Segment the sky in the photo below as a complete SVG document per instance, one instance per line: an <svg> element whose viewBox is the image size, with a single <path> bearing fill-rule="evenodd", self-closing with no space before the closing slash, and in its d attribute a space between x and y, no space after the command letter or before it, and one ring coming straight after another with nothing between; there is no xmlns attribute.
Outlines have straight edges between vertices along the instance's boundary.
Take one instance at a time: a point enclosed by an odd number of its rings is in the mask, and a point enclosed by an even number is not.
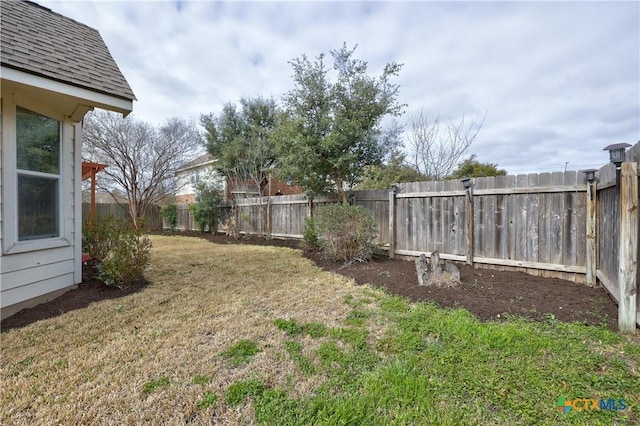
<svg viewBox="0 0 640 426"><path fill-rule="evenodd" d="M134 117L157 125L174 116L198 121L201 114L219 113L225 103L258 96L280 98L293 87L293 72L290 61L305 54L311 59L346 45L358 47L354 56L367 62L369 75L380 75L385 64L392 62L404 64L395 82L400 85L399 101L407 106L398 121L408 131L408 119L422 110L443 120L485 121L468 154L475 154L480 161L494 163L512 174L548 172L602 167L610 158L602 149L609 144L623 142L634 144L640 140L640 2L565 2L355 1L220 2L208 1L101 1L35 0L40 4L98 30L136 95Z"/></svg>

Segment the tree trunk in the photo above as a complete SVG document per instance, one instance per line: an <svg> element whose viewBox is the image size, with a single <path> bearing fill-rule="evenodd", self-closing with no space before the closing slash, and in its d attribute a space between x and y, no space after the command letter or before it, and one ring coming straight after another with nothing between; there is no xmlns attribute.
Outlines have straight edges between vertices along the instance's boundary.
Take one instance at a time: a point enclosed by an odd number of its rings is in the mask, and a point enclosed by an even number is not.
<svg viewBox="0 0 640 426"><path fill-rule="evenodd" d="M438 251L433 251L429 260L423 252L415 261L418 280L420 286L431 286L451 288L456 288L460 282L460 271L456 265L448 261L444 261L444 270L440 262L440 256Z"/></svg>
<svg viewBox="0 0 640 426"><path fill-rule="evenodd" d="M346 191L344 190L343 186L343 182L340 180L336 180L336 186L338 194L341 204L345 204L344 205L348 204L348 195Z"/></svg>
<svg viewBox="0 0 640 426"><path fill-rule="evenodd" d="M430 275L429 264L428 266L426 255L423 253L415 260L417 277L418 277L419 286L426 286L429 280Z"/></svg>
<svg viewBox="0 0 640 426"><path fill-rule="evenodd" d="M439 280L442 275L442 268L440 264L440 256L438 251L434 251L431 255L431 257L430 261L432 270L433 278L435 280Z"/></svg>

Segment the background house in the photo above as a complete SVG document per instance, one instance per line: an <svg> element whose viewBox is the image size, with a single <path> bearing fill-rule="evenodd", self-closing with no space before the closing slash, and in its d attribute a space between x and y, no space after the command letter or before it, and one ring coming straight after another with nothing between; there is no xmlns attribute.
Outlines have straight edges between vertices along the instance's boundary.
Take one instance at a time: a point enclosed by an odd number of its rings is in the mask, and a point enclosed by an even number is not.
<svg viewBox="0 0 640 426"><path fill-rule="evenodd" d="M127 114L131 112L135 96L111 55L98 31L31 2L23 1L1 1L0 5L1 123L0 175L0 270L1 316L5 318L20 310L53 299L82 281L81 246L82 225L81 166L82 119L86 113L96 107Z"/></svg>
<svg viewBox="0 0 640 426"><path fill-rule="evenodd" d="M289 184L272 175L264 179L261 183L262 195L265 196L292 195L300 194L304 193L304 189L299 186ZM259 197L259 192L257 186L253 180L247 180L245 181L227 182L227 187L226 196L228 200L247 198Z"/></svg>
<svg viewBox="0 0 640 426"><path fill-rule="evenodd" d="M216 160L212 155L207 153L185 164L175 172L177 186L175 202L179 204L190 204L195 202L196 190L196 185L201 182L218 183L223 191L226 187L224 178L217 173L214 166Z"/></svg>
<svg viewBox="0 0 640 426"><path fill-rule="evenodd" d="M178 204L190 204L195 202L197 183L206 181L218 183L224 192L225 200L231 200L239 198L251 198L260 196L256 183L250 179L242 180L226 178L222 177L214 168L216 160L211 154L207 153L198 157L184 165L176 171L176 177L177 187L175 201ZM270 179L265 178L261 185L263 196L287 195L300 194L304 192L302 188L294 185L290 185L272 176Z"/></svg>

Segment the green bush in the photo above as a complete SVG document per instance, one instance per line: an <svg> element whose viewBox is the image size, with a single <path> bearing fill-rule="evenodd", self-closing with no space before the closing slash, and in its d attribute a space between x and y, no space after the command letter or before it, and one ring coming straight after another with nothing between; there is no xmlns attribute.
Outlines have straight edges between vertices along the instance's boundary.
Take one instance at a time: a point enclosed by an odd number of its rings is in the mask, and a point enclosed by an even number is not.
<svg viewBox="0 0 640 426"><path fill-rule="evenodd" d="M90 219L85 222L83 230L82 250L91 256L91 260L97 267L99 273L98 278L107 284L124 288L130 284L141 275L149 260L151 243L142 229L136 230L130 222L116 220L112 217Z"/></svg>
<svg viewBox="0 0 640 426"><path fill-rule="evenodd" d="M103 281L107 284L123 288L126 287L134 281L141 275L149 260L150 254L151 243L149 239L141 230L137 230L131 226L124 226L121 230L118 240L107 257L98 265L99 279Z"/></svg>
<svg viewBox="0 0 640 426"><path fill-rule="evenodd" d="M177 227L178 211L176 204L169 204L161 207L161 213L164 218L169 226L171 231L175 231Z"/></svg>
<svg viewBox="0 0 640 426"><path fill-rule="evenodd" d="M208 228L209 231L215 234L220 220L222 211L221 208L224 204L224 194L222 189L219 185L214 183L201 182L196 185L196 203L189 206L190 211L193 215L195 221L199 226L201 232Z"/></svg>
<svg viewBox="0 0 640 426"><path fill-rule="evenodd" d="M304 220L303 235L303 244L306 248L315 250L320 248L320 245L313 218L309 217Z"/></svg>
<svg viewBox="0 0 640 426"><path fill-rule="evenodd" d="M88 218L83 225L82 238L82 251L89 254L91 258L91 262L97 265L103 261L109 254L119 238L121 224L111 216L104 218Z"/></svg>
<svg viewBox="0 0 640 426"><path fill-rule="evenodd" d="M371 259L374 249L373 241L376 236L376 227L375 222L370 212L361 206L354 206L339 204L333 204L319 208L313 221L320 245L326 255L335 260L348 262L357 261L366 261Z"/></svg>

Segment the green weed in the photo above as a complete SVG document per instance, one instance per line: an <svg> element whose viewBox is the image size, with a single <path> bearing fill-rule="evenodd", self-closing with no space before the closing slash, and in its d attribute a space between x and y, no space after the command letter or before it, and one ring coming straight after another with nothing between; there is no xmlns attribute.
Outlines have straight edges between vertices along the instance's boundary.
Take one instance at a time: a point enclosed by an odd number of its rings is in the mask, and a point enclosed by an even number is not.
<svg viewBox="0 0 640 426"><path fill-rule="evenodd" d="M384 296L377 301L378 307L362 310L357 299L348 296L344 302L355 308L345 321L354 327L332 328L314 351L315 369L303 371L305 375L323 377L317 388L305 397L291 397L283 390L258 391L253 403L258 422L265 424L440 424L444 425L475 424L632 424L639 408L640 376L638 370L639 345L605 328L563 323L551 318L542 323L509 314L499 323L482 323L465 309L442 309L427 303L414 304L396 296ZM566 398L624 398L629 408L623 412L608 410L574 412L564 415L554 407L559 396ZM387 325L383 335L373 340L363 325L372 316ZM287 341L284 349L300 364L302 345L296 341ZM304 325L299 325L297 336L304 333Z"/></svg>
<svg viewBox="0 0 640 426"><path fill-rule="evenodd" d="M210 380L210 378L206 376L201 375L197 374L199 375L195 375L192 380L193 383L199 385L203 385L207 384Z"/></svg>
<svg viewBox="0 0 640 426"><path fill-rule="evenodd" d="M160 377L160 378L153 380L151 380L145 383L142 391L144 395L147 395L153 392L157 389L161 387L165 386L169 384L169 379L166 377Z"/></svg>
<svg viewBox="0 0 640 426"><path fill-rule="evenodd" d="M258 396L262 394L265 388L261 381L254 379L250 380L247 380L235 382L230 385L227 390L225 401L232 406L236 406L242 403L248 396Z"/></svg>
<svg viewBox="0 0 640 426"><path fill-rule="evenodd" d="M232 366L237 367L245 364L255 355L261 351L257 344L250 340L241 340L237 343L221 353L221 354Z"/></svg>
<svg viewBox="0 0 640 426"><path fill-rule="evenodd" d="M302 355L302 346L299 342L291 341L286 341L285 344L285 348L291 357L296 363L304 374L308 376L314 373L315 369L310 361Z"/></svg>
<svg viewBox="0 0 640 426"><path fill-rule="evenodd" d="M197 404L198 408L199 408L203 409L208 407L213 406L217 403L217 395L213 393L206 393L200 400Z"/></svg>

